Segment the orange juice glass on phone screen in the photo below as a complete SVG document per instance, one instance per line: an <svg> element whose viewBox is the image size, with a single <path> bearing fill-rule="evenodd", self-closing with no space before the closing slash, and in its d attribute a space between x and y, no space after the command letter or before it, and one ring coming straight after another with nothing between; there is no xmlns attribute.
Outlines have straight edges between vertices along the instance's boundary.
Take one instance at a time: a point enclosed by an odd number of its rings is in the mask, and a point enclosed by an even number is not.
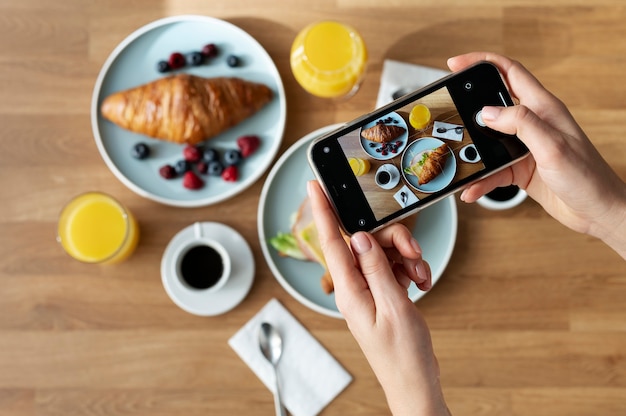
<svg viewBox="0 0 626 416"><path fill-rule="evenodd" d="M333 21L322 21L307 26L296 37L292 45L290 59L291 68L295 78L304 89L311 94L319 97L330 98L346 97L355 93L359 86L365 71L367 58L367 52L363 40L357 31L348 25Z"/></svg>
<svg viewBox="0 0 626 416"><path fill-rule="evenodd" d="M57 239L68 254L77 260L87 263L117 263L127 258L134 250L138 242L139 234L138 225L133 215L120 203L108 195L97 192L89 192L78 196L69 202L62 211L59 219Z"/></svg>
<svg viewBox="0 0 626 416"><path fill-rule="evenodd" d="M429 109L426 105L422 104L416 104L411 110L409 116L409 121L412 127L419 131L425 130L428 126L431 120L431 113Z"/></svg>

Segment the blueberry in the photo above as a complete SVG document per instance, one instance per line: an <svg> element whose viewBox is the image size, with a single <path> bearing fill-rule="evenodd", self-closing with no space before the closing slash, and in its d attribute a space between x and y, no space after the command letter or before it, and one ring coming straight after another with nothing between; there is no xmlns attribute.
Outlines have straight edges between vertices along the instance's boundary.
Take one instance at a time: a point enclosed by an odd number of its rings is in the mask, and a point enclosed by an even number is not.
<svg viewBox="0 0 626 416"><path fill-rule="evenodd" d="M183 159L184 160L180 160L174 165L175 170L178 175L182 175L186 172L190 170L191 166L189 162L188 161Z"/></svg>
<svg viewBox="0 0 626 416"><path fill-rule="evenodd" d="M207 171L208 175L215 176L220 176L223 170L223 166L222 165L219 161L215 160L215 161L208 162Z"/></svg>
<svg viewBox="0 0 626 416"><path fill-rule="evenodd" d="M240 60L237 56L233 55L229 55L227 58L227 65L230 67L235 67L239 66L240 62Z"/></svg>
<svg viewBox="0 0 626 416"><path fill-rule="evenodd" d="M240 150L230 149L224 153L224 161L226 166L234 165L238 164L241 161L242 157Z"/></svg>
<svg viewBox="0 0 626 416"><path fill-rule="evenodd" d="M203 57L202 53L198 52L192 52L187 56L187 60L190 65L194 66L198 66L202 64L203 62Z"/></svg>
<svg viewBox="0 0 626 416"><path fill-rule="evenodd" d="M212 148L205 148L203 152L203 160L206 162L210 162L219 160L219 154L216 149Z"/></svg>
<svg viewBox="0 0 626 416"><path fill-rule="evenodd" d="M167 72L171 69L169 63L166 61L162 61L164 60L157 62L157 68L158 72L163 73Z"/></svg>
<svg viewBox="0 0 626 416"><path fill-rule="evenodd" d="M131 149L131 154L134 158L139 159L143 159L147 158L150 154L150 150L148 146L144 143L138 143Z"/></svg>

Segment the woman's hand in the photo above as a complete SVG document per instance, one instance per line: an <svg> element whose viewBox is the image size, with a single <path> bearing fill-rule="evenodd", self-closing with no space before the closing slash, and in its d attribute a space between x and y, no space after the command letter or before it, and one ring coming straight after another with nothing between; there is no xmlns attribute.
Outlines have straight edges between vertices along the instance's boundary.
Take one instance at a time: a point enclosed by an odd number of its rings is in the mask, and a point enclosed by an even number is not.
<svg viewBox="0 0 626 416"><path fill-rule="evenodd" d="M626 259L626 185L609 166L593 145L562 102L542 86L538 80L518 62L496 54L477 52L450 58L447 65L455 72L481 60L491 61L499 68L509 87L512 95L519 100L519 105L508 107L484 107L482 117L488 127L509 134L516 134L529 148L531 155L507 169L472 185L465 190L460 198L467 202L473 202L496 187L514 184L525 190L551 215L565 225L576 231L589 234L602 239Z"/></svg>
<svg viewBox="0 0 626 416"><path fill-rule="evenodd" d="M336 303L383 388L392 412L396 415L448 415L439 380L439 368L433 352L429 330L422 316L408 297L407 288L411 281L416 282L421 289L428 289L431 285L430 267L421 257L421 249L407 228L399 224L389 226L374 235L362 232L354 234L350 241L351 249L346 245L333 212L317 182L308 182L308 190L317 229L327 265L334 282Z"/></svg>

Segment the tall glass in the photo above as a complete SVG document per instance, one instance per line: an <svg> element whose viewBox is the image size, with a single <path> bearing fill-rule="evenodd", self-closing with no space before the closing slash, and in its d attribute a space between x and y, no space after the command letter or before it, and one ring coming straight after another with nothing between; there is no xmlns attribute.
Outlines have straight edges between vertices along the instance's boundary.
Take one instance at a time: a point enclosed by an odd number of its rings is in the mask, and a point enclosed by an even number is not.
<svg viewBox="0 0 626 416"><path fill-rule="evenodd" d="M357 91L361 82L366 69L367 53L364 41L355 29L347 25L333 21L322 21L307 26L296 37L292 45L290 59L291 69L298 83L308 92L316 96L327 98L349 97Z"/></svg>

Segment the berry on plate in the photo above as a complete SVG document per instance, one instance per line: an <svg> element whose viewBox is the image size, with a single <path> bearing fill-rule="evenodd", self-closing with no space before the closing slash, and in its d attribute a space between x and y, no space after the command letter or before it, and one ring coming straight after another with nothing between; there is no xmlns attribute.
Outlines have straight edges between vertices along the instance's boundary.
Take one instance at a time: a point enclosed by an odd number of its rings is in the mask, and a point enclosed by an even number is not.
<svg viewBox="0 0 626 416"><path fill-rule="evenodd" d="M202 158L202 150L197 147L192 145L188 145L184 147L183 151L183 155L184 159L190 162L194 163L200 161Z"/></svg>
<svg viewBox="0 0 626 416"><path fill-rule="evenodd" d="M204 181L193 172L192 171L188 171L184 174L183 181L183 186L188 189L194 190L202 188L204 185Z"/></svg>
<svg viewBox="0 0 626 416"><path fill-rule="evenodd" d="M224 161L225 165L229 166L238 164L241 160L242 159L242 155L240 151L235 149L228 149L224 154Z"/></svg>
<svg viewBox="0 0 626 416"><path fill-rule="evenodd" d="M209 44L208 44L203 47L201 52L205 57L210 58L216 57L218 53L218 49L216 45L212 43L211 43Z"/></svg>
<svg viewBox="0 0 626 416"><path fill-rule="evenodd" d="M204 58L201 52L196 51L189 54L187 58L190 65L194 66L198 66L202 64L204 59Z"/></svg>
<svg viewBox="0 0 626 416"><path fill-rule="evenodd" d="M226 167L223 171L221 175L223 180L229 182L233 182L237 181L238 177L238 170L236 166L235 165L231 165L231 166Z"/></svg>
<svg viewBox="0 0 626 416"><path fill-rule="evenodd" d="M219 161L215 160L214 161L208 162L207 171L208 175L213 176L219 176L222 174L223 170L223 166Z"/></svg>
<svg viewBox="0 0 626 416"><path fill-rule="evenodd" d="M249 156L257 150L260 145L260 140L258 136L254 135L245 135L247 136L242 136L237 139L237 145L241 152L241 154L244 158Z"/></svg>
<svg viewBox="0 0 626 416"><path fill-rule="evenodd" d="M184 56L180 53L179 52L175 52L171 54L169 58L168 63L171 69L177 69L182 68L186 65L186 61Z"/></svg>
<svg viewBox="0 0 626 416"><path fill-rule="evenodd" d="M170 165L164 165L159 169L159 173L163 178L168 179L172 179L176 177L176 171L174 167Z"/></svg>
<svg viewBox="0 0 626 416"><path fill-rule="evenodd" d="M132 148L131 153L132 157L136 158L137 159L143 159L147 158L150 154L150 148L144 143L138 143Z"/></svg>

